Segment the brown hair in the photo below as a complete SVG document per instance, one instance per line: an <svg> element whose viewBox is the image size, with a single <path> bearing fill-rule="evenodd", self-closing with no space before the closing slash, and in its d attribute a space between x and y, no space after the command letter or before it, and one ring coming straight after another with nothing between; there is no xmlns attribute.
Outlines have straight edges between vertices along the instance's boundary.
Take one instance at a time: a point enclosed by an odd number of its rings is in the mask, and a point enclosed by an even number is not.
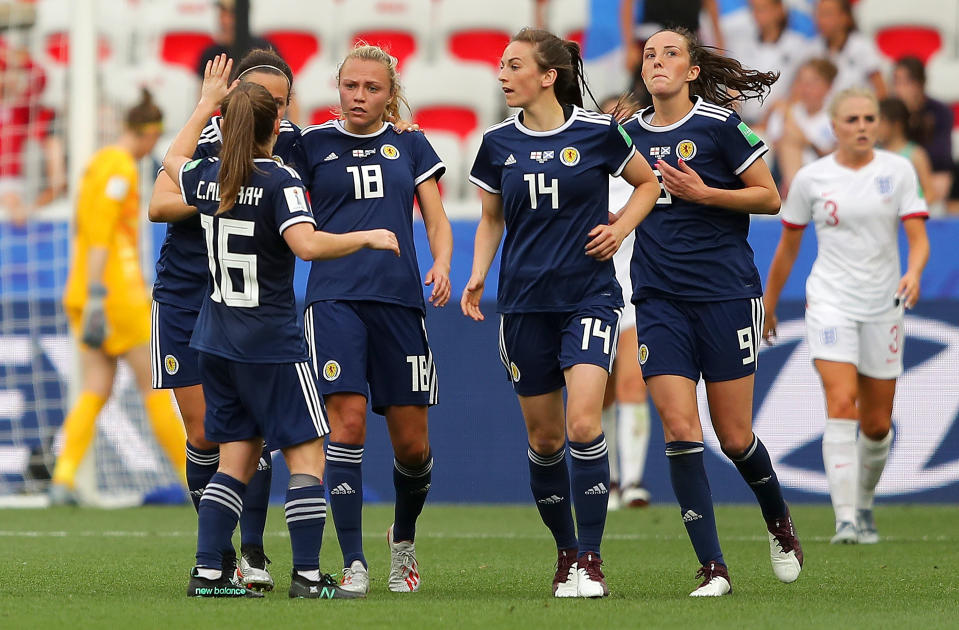
<svg viewBox="0 0 959 630"><path fill-rule="evenodd" d="M230 79L231 83L238 78L245 83L248 79L243 77L248 73L261 73L284 77L288 82L287 104L289 104L292 94L293 73L290 67L279 54L269 49L253 49L243 57L234 68ZM225 113L225 109L221 110Z"/></svg>
<svg viewBox="0 0 959 630"><path fill-rule="evenodd" d="M217 215L227 211L234 206L240 189L250 178L256 168L253 160L272 137L278 114L276 103L267 89L255 83L240 83L226 99L224 105L229 104L228 115L225 106L222 128L222 147L219 154L221 164L218 179L220 190L220 201Z"/></svg>
<svg viewBox="0 0 959 630"><path fill-rule="evenodd" d="M830 0L837 4L840 10L849 20L849 25L845 33L847 37L853 31L857 30L857 25L852 8L852 2L849 0ZM817 0L821 3L828 0Z"/></svg>
<svg viewBox="0 0 959 630"><path fill-rule="evenodd" d="M162 123L163 116L162 112L154 102L151 93L145 88L141 88L141 97L139 102L128 111L125 120L126 127L132 131L138 133L144 131L148 126L159 125Z"/></svg>
<svg viewBox="0 0 959 630"><path fill-rule="evenodd" d="M814 58L805 62L801 67L810 69L823 79L830 87L838 74L838 69L834 63L828 59L824 58Z"/></svg>
<svg viewBox="0 0 959 630"><path fill-rule="evenodd" d="M406 107L407 113L412 111L404 95L397 70L397 59L391 55L383 48L360 41L346 56L337 71L336 80L339 85L341 71L346 62L352 59L372 61L378 62L386 68L390 83L390 98L387 103L383 118L383 122L395 122L401 120L400 109L401 104Z"/></svg>
<svg viewBox="0 0 959 630"><path fill-rule="evenodd" d="M905 133L907 128L910 116L910 112L904 102L897 98L891 97L883 99L879 102L879 109L880 117L895 125L899 125Z"/></svg>
<svg viewBox="0 0 959 630"><path fill-rule="evenodd" d="M522 29L512 37L511 42L525 42L533 47L533 58L542 72L552 69L556 70L557 77L553 86L557 100L562 105L575 105L583 108L583 92L588 93L598 109L600 108L586 83L580 46L576 42L564 40L545 30L526 27Z"/></svg>
<svg viewBox="0 0 959 630"><path fill-rule="evenodd" d="M690 59L691 66L700 66L699 76L689 84L690 97L699 96L706 101L726 107L737 101L745 101L755 98L762 102L770 88L780 76L780 72L763 72L743 67L738 60L722 55L716 47L703 45L695 35L687 29L680 27L663 29L657 33L667 31L676 33L685 40Z"/></svg>
<svg viewBox="0 0 959 630"><path fill-rule="evenodd" d="M904 56L895 63L896 70L900 68L904 70L911 80L919 84L924 88L926 83L926 74L923 62L918 58L914 56Z"/></svg>

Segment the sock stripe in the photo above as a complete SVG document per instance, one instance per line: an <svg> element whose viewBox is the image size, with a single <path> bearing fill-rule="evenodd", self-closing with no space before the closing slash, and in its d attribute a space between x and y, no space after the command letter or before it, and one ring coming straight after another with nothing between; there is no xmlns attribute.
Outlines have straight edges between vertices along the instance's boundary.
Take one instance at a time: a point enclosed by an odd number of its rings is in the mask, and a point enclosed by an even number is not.
<svg viewBox="0 0 959 630"><path fill-rule="evenodd" d="M212 482L207 485L207 490L213 490L218 492L226 498L235 502L238 506L242 506L242 498L236 491L221 483Z"/></svg>
<svg viewBox="0 0 959 630"><path fill-rule="evenodd" d="M700 442L699 445L683 448L677 448L667 447L665 452L667 457L699 453L704 451L704 445Z"/></svg>
<svg viewBox="0 0 959 630"><path fill-rule="evenodd" d="M431 456L428 461L419 467L408 467L402 464L394 458L394 468L401 474L407 477L413 478L417 478L425 476L431 472L433 467L433 457Z"/></svg>
<svg viewBox="0 0 959 630"><path fill-rule="evenodd" d="M583 449L577 448L571 445L570 448L570 453L572 457L581 460L591 460L600 459L608 455L608 449L606 441L604 436L600 442Z"/></svg>
<svg viewBox="0 0 959 630"><path fill-rule="evenodd" d="M189 461L200 466L208 466L216 464L219 462L220 455L218 449L209 453L196 450L188 444L186 448L186 456Z"/></svg>
<svg viewBox="0 0 959 630"><path fill-rule="evenodd" d="M539 466L547 467L556 465L560 462L565 460L566 452L565 446L556 453L548 456L543 456L535 452L532 448L528 448L528 457L531 462Z"/></svg>
<svg viewBox="0 0 959 630"><path fill-rule="evenodd" d="M201 506L205 501L211 501L219 503L228 508L236 514L238 519L242 512L242 501L238 502L232 498L220 492L220 488L216 487L216 484L209 484L204 490L200 502Z"/></svg>
<svg viewBox="0 0 959 630"><path fill-rule="evenodd" d="M350 448L340 446L330 443L327 447L327 460L331 462L337 462L351 464L361 464L363 455L365 450L364 447Z"/></svg>
<svg viewBox="0 0 959 630"><path fill-rule="evenodd" d="M738 457L731 457L732 460L738 462L742 462L747 460L754 454L758 447L759 442L757 437L753 433L753 438L750 446L745 453Z"/></svg>
<svg viewBox="0 0 959 630"><path fill-rule="evenodd" d="M325 506L326 502L325 498L303 498L287 501L285 504L285 509L294 508L300 506L308 506L312 505L317 506Z"/></svg>
<svg viewBox="0 0 959 630"><path fill-rule="evenodd" d="M295 515L318 515L322 514L325 515L326 511L326 504L318 506L296 507L293 508L285 507L285 513L288 518Z"/></svg>

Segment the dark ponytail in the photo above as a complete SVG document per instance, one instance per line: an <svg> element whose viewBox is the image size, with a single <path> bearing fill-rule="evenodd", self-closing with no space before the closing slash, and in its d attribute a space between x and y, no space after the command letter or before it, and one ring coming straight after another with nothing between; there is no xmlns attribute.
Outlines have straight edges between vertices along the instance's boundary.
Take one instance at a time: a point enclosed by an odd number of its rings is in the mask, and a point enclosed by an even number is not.
<svg viewBox="0 0 959 630"><path fill-rule="evenodd" d="M254 83L241 83L230 94L224 102L225 107L222 128L223 137L220 158L221 164L219 174L220 201L217 215L230 210L235 204L241 186L247 183L256 168L253 161L263 146L269 144L279 112L274 99L266 88Z"/></svg>
<svg viewBox="0 0 959 630"><path fill-rule="evenodd" d="M541 71L556 70L557 76L554 86L554 92L560 105L575 105L583 108L583 93L587 92L599 110L599 106L586 83L580 46L576 42L564 40L543 29L523 28L510 40L529 43L533 49L533 57Z"/></svg>

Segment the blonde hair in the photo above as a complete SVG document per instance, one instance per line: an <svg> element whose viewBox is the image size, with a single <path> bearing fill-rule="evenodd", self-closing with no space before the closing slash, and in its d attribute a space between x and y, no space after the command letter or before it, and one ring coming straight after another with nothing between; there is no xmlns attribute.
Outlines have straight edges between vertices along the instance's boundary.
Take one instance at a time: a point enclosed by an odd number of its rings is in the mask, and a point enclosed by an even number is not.
<svg viewBox="0 0 959 630"><path fill-rule="evenodd" d="M863 98L871 101L878 111L879 104L878 99L874 92L870 89L859 87L852 87L840 91L831 101L828 108L828 112L831 119L835 119L840 105L845 101L851 98Z"/></svg>
<svg viewBox="0 0 959 630"><path fill-rule="evenodd" d="M411 109L404 95L397 70L397 59L382 48L360 41L347 55L339 66L337 71L336 80L339 85L341 71L343 67L349 60L353 59L378 62L386 68L390 82L390 98L387 103L383 118L384 122L395 122L400 120L400 105L405 106L407 111L411 113Z"/></svg>

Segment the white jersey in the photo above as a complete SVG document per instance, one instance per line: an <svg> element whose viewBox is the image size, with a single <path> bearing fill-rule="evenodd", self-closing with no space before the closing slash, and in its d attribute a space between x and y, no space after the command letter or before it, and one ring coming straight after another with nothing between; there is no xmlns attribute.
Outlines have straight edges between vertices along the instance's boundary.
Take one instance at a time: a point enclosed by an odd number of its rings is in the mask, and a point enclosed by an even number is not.
<svg viewBox="0 0 959 630"><path fill-rule="evenodd" d="M825 106L816 113L810 114L803 104L797 102L790 106L789 111L793 121L798 127L809 144L802 149L802 165L808 164L834 149L836 141L828 111ZM770 116L765 135L766 142L778 142L785 133L785 116L780 109Z"/></svg>
<svg viewBox="0 0 959 630"><path fill-rule="evenodd" d="M760 40L758 34L754 33L747 37L726 39L730 42L728 56L739 60L744 66L764 72L775 71L780 72L780 77L771 87L762 103L757 99L749 99L741 104L740 116L747 124L752 125L760 123L769 107L777 101L787 98L798 68L811 56L810 40L798 32L786 29L776 42L768 43Z"/></svg>
<svg viewBox="0 0 959 630"><path fill-rule="evenodd" d="M635 327L635 308L631 302L632 296L632 286L630 278L630 267L635 241L635 231L631 231L624 239L619 249L613 257L617 280L622 288L625 307L620 322L620 330ZM634 189L624 178L610 176L609 181L609 211L615 214L621 211L625 206Z"/></svg>
<svg viewBox="0 0 959 630"><path fill-rule="evenodd" d="M848 36L843 48L837 52L830 51L823 38L816 38L810 48L811 56L823 57L827 58L836 65L838 72L831 89L831 94L835 95L846 88L859 87L872 88L869 77L875 73L882 71L882 56L877 47L869 37L858 31L851 31Z"/></svg>
<svg viewBox="0 0 959 630"><path fill-rule="evenodd" d="M779 217L787 228L802 228L814 221L819 253L805 285L808 307L833 308L859 321L877 321L890 317L895 310L894 299L900 277L898 230L900 220L928 216L926 203L918 192L917 175L910 161L900 155L877 149L873 161L858 170L849 169L837 163L832 153L798 170Z"/></svg>

